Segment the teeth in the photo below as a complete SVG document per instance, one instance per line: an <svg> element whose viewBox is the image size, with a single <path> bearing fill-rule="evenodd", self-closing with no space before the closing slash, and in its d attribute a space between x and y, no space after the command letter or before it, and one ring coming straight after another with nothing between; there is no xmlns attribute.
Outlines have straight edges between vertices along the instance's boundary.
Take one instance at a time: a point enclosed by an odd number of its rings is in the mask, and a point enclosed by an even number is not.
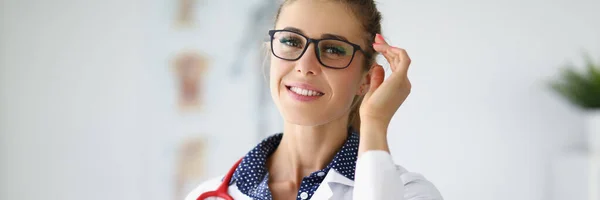
<svg viewBox="0 0 600 200"><path fill-rule="evenodd" d="M291 87L290 90L298 94L305 96L319 96L323 95L322 93L315 91L299 88L295 87Z"/></svg>

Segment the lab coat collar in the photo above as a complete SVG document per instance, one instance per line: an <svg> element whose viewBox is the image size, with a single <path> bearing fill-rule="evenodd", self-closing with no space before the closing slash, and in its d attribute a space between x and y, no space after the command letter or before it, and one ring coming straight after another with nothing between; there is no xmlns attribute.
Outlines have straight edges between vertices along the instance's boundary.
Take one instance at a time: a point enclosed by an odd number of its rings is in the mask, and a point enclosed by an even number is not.
<svg viewBox="0 0 600 200"><path fill-rule="evenodd" d="M354 181L352 180L340 173L336 170L332 168L333 169L330 169L326 177L324 178L323 183L333 183L340 184L348 186L354 186Z"/></svg>
<svg viewBox="0 0 600 200"><path fill-rule="evenodd" d="M330 169L323 181L313 195L311 199L330 199L334 195L334 191L338 192L343 191L352 190L354 185L354 181L341 174L334 169Z"/></svg>

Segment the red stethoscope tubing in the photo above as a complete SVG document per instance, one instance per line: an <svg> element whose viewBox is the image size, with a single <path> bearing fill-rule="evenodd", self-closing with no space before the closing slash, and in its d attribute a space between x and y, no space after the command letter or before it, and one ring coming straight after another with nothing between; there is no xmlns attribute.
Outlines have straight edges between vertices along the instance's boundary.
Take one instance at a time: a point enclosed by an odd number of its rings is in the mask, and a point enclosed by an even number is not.
<svg viewBox="0 0 600 200"><path fill-rule="evenodd" d="M209 191L202 194L196 199L199 200L204 200L210 197L217 197L221 198L225 200L235 200L228 194L228 190L229 184L233 175L235 171L241 162L242 158L235 163L225 176L222 182L217 189L213 191Z"/></svg>

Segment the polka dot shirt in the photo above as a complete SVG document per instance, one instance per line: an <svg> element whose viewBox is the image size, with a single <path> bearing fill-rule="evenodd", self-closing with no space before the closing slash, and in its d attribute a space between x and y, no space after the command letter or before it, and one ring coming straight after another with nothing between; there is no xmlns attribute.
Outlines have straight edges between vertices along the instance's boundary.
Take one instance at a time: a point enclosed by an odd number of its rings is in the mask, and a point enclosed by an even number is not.
<svg viewBox="0 0 600 200"><path fill-rule="evenodd" d="M273 200L272 195L268 186L269 174L266 165L266 160L275 150L281 141L283 134L279 133L271 136L263 140L244 157L234 174L230 184L236 183L239 190L244 194L254 199L263 200ZM359 136L350 129L348 133L348 138L343 146L336 154L330 163L323 169L313 172L308 176L303 178L297 196L297 200L301 200L310 199L325 177L330 169L334 169L339 173L351 180L354 180L354 176L358 152Z"/></svg>

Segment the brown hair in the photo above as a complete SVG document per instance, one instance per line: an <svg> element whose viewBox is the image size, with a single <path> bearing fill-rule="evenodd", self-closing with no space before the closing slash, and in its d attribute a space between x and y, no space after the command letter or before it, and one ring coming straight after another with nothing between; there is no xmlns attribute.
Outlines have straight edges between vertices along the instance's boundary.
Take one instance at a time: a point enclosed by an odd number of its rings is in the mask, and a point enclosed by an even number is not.
<svg viewBox="0 0 600 200"><path fill-rule="evenodd" d="M362 47L364 52L365 59L363 65L363 71L368 72L371 66L375 61L377 53L373 48L371 44L373 44L376 34L381 33L381 14L377 8L374 0L330 0L346 5L353 13L356 18L360 23L362 25L364 42L366 45ZM358 95L354 97L351 108L348 121L348 126L352 128L357 132L360 131L360 121L359 108L364 96L362 95ZM285 0L281 6L280 6L275 19L276 24L282 9L284 6L298 0Z"/></svg>

